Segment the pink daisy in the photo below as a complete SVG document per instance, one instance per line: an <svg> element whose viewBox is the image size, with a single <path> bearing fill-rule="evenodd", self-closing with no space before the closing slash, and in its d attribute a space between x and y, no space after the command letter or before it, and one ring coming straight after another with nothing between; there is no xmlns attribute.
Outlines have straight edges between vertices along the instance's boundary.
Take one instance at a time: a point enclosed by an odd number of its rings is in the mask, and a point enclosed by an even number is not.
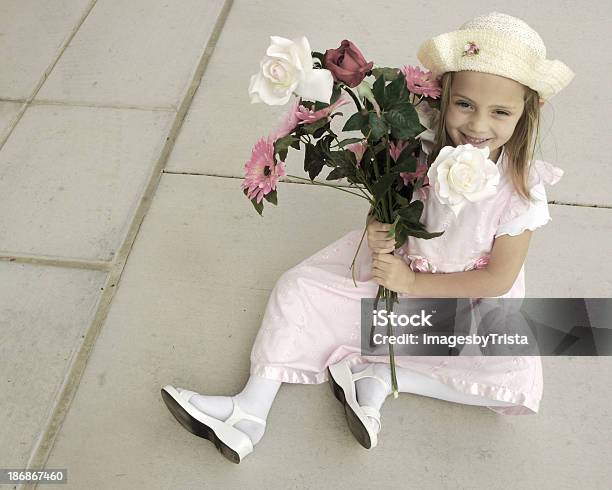
<svg viewBox="0 0 612 490"><path fill-rule="evenodd" d="M407 141L403 140L400 140L397 144L397 145L392 141L390 141L389 150L390 155L393 160L396 161L401 153L407 145Z"/></svg>
<svg viewBox="0 0 612 490"><path fill-rule="evenodd" d="M419 163L419 164L415 172L401 172L400 175L403 179L406 186L417 181L421 176L425 175L423 185L427 185L429 182L428 176L426 175L428 170L428 166L424 163Z"/></svg>
<svg viewBox="0 0 612 490"><path fill-rule="evenodd" d="M244 181L241 185L241 189L248 189L247 196L251 201L254 197L260 203L263 197L276 189L278 178L282 176L286 175L284 162L275 163L274 158L274 143L270 138L266 139L262 138L255 143L250 160L244 165L245 177Z"/></svg>
<svg viewBox="0 0 612 490"><path fill-rule="evenodd" d="M439 82L439 78L434 79L431 71L423 72L418 66L414 67L406 65L401 70L405 77L408 90L415 94L420 94L435 99L441 96L441 88Z"/></svg>
<svg viewBox="0 0 612 490"><path fill-rule="evenodd" d="M341 106L351 102L352 101L343 95L334 103L327 107L315 112L315 111L307 109L306 107L300 105L297 110L296 116L302 124L311 124L325 117L329 117L330 114L336 109Z"/></svg>
<svg viewBox="0 0 612 490"><path fill-rule="evenodd" d="M270 135L270 140L275 141L286 136L294 130L296 126L301 122L297 115L298 111L297 110L300 103L300 99L295 96L289 109L285 115L279 127L275 132Z"/></svg>
<svg viewBox="0 0 612 490"><path fill-rule="evenodd" d="M353 143L346 146L346 150L347 149L351 151L355 154L357 165L359 165L364 154L366 149L366 144L362 142L356 142L358 143Z"/></svg>
<svg viewBox="0 0 612 490"><path fill-rule="evenodd" d="M416 182L417 179L425 174L423 185L430 183L428 177L426 176L428 169L427 165L421 162L418 166L415 172L400 172L400 175L403 179L405 185L409 185L412 182ZM390 143L390 157L396 162L404 148L407 146L408 142L404 140L400 140L396 145L392 140Z"/></svg>

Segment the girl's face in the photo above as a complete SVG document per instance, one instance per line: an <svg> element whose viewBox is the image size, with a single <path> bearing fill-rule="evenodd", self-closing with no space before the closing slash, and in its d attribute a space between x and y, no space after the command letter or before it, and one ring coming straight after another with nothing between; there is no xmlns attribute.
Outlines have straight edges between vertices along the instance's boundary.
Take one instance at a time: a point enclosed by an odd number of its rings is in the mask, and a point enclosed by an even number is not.
<svg viewBox="0 0 612 490"><path fill-rule="evenodd" d="M525 87L518 82L501 76L485 73L470 71L461 71L454 74L451 90L451 98L448 104L445 117L446 121L446 130L455 146L469 143L474 146L482 148L488 145L490 152L489 159L496 162L501 152L501 147L510 139L523 112L524 106Z"/></svg>

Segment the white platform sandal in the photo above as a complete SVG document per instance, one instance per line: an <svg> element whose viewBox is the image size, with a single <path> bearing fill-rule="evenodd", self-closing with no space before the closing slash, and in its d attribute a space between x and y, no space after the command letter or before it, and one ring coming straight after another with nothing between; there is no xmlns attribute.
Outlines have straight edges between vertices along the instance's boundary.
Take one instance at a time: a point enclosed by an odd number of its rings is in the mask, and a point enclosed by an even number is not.
<svg viewBox="0 0 612 490"><path fill-rule="evenodd" d="M260 423L265 427L267 421L243 411L233 398L233 412L227 420L223 421L206 414L199 410L189 402L190 397L199 393L180 388L176 388L171 385L166 385L161 391L162 398L170 411L180 424L193 434L211 441L226 458L235 463L239 463L249 454L253 451L253 445L251 439L243 432L233 426L241 420L249 420Z"/></svg>
<svg viewBox="0 0 612 490"><path fill-rule="evenodd" d="M360 444L367 449L376 447L377 443L377 433L368 418L372 416L378 423L380 428L382 428L381 419L379 410L374 407L368 406L360 406L357 401L355 385L356 381L363 378L370 377L377 379L384 384L386 390L390 389L388 384L381 378L374 373L374 364L371 364L365 369L360 372L353 374L347 362L344 361L328 367L330 384L334 395L343 405L349 428Z"/></svg>

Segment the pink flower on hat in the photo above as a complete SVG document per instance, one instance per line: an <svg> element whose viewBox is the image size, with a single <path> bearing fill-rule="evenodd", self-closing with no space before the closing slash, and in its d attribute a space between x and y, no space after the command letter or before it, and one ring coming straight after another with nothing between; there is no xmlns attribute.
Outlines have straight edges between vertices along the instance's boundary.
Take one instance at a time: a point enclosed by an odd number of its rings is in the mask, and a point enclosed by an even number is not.
<svg viewBox="0 0 612 490"><path fill-rule="evenodd" d="M421 95L435 99L441 96L441 88L439 83L440 77L434 79L432 72L430 71L423 72L418 66L416 67L405 65L401 70L405 77L407 88L412 93Z"/></svg>
<svg viewBox="0 0 612 490"><path fill-rule="evenodd" d="M473 42L468 42L464 47L463 56L467 56L478 55L479 53L479 48L477 44Z"/></svg>

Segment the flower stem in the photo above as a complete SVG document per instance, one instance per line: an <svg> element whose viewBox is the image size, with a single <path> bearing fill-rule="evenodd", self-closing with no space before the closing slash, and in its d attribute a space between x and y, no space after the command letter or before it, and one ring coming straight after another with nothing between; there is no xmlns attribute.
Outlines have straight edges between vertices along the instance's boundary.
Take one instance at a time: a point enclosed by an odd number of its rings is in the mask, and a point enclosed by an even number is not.
<svg viewBox="0 0 612 490"><path fill-rule="evenodd" d="M390 361L392 384L392 390L394 399L398 399L398 386L396 376L396 369L395 364L393 344L389 342L389 349ZM392 312L395 300L395 292L385 289L386 295L385 294L386 303L387 315L391 309ZM388 332L389 338L393 338L393 328L390 320L388 323Z"/></svg>
<svg viewBox="0 0 612 490"><path fill-rule="evenodd" d="M350 184L349 188L354 188L359 189L368 200L370 200L370 196L368 196L366 192L363 189L363 188L357 185Z"/></svg>
<svg viewBox="0 0 612 490"><path fill-rule="evenodd" d="M358 110L359 111L363 110L362 109L362 107L358 99L355 95L352 90L345 85L342 85L342 87L351 97L355 103Z"/></svg>
<svg viewBox="0 0 612 490"><path fill-rule="evenodd" d="M355 195L360 198L365 199L371 202L370 198L362 195L342 188L342 186L336 186L331 184L327 184L320 182L314 181L296 176L288 174L287 173L287 177L289 177L307 182L311 184L332 187L344 192Z"/></svg>
<svg viewBox="0 0 612 490"><path fill-rule="evenodd" d="M352 277L355 287L357 287L356 281L355 278L355 269L354 267L356 260L358 254L364 238L366 234L367 230L367 223L358 246L350 266L349 268L352 272Z"/></svg>
<svg viewBox="0 0 612 490"><path fill-rule="evenodd" d="M398 398L398 387L397 383L393 344L389 342L389 351L391 372L392 388L394 398ZM390 310L393 311L393 307L396 300L397 292L384 288L384 294L386 301L386 309L388 315ZM388 194L388 210L388 223L393 222L393 196L392 189L389 187ZM386 145L386 170L388 174L390 171L390 142L388 133L385 139ZM388 334L391 338L393 335L393 329L390 321L388 327Z"/></svg>

